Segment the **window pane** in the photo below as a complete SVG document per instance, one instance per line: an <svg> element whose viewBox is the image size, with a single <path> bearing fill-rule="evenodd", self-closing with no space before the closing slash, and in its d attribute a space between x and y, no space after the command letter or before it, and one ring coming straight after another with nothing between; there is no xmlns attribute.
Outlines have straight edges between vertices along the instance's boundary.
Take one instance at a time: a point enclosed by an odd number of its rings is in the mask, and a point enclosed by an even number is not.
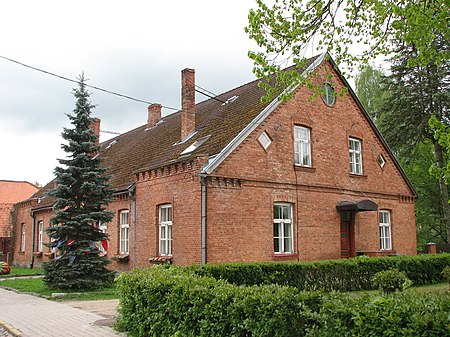
<svg viewBox="0 0 450 337"><path fill-rule="evenodd" d="M290 223L285 223L283 224L284 228L284 233L283 231L284 237L290 238L291 236L291 228L292 228Z"/></svg>
<svg viewBox="0 0 450 337"><path fill-rule="evenodd" d="M289 253L292 252L292 242L290 238L285 238L284 241L284 251L285 253Z"/></svg>
<svg viewBox="0 0 450 337"><path fill-rule="evenodd" d="M280 236L280 228L281 224L275 223L274 226L274 237L277 238Z"/></svg>
<svg viewBox="0 0 450 337"><path fill-rule="evenodd" d="M166 242L165 240L161 240L160 243L160 255L166 255Z"/></svg>
<svg viewBox="0 0 450 337"><path fill-rule="evenodd" d="M282 219L290 219L290 208L288 206L284 205L283 207L282 205Z"/></svg>
<svg viewBox="0 0 450 337"><path fill-rule="evenodd" d="M280 239L278 238L274 238L274 252L278 253L281 252L280 249Z"/></svg>
<svg viewBox="0 0 450 337"><path fill-rule="evenodd" d="M274 219L281 219L281 205L274 205Z"/></svg>
<svg viewBox="0 0 450 337"><path fill-rule="evenodd" d="M172 207L169 207L167 208L168 212L168 221L172 221Z"/></svg>

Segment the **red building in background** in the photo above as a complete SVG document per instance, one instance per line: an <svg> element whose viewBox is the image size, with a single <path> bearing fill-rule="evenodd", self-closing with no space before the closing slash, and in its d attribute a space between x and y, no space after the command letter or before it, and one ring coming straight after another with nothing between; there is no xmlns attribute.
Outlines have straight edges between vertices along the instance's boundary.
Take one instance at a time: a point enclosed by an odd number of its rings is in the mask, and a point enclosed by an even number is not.
<svg viewBox="0 0 450 337"><path fill-rule="evenodd" d="M10 218L10 212L13 208L13 204L27 199L37 192L38 188L34 185L28 182L22 181L0 180L0 256L1 254L0 260L4 260L7 259L7 255L10 251L12 235L12 230Z"/></svg>

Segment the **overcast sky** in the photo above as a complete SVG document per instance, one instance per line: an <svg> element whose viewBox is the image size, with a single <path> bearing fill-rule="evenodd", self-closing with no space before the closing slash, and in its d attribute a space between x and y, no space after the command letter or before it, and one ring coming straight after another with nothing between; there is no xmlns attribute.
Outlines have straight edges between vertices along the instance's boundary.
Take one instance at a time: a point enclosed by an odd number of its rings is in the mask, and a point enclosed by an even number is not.
<svg viewBox="0 0 450 337"><path fill-rule="evenodd" d="M87 0L70 1L31 0L2 2L0 18L1 43L0 55L43 70L74 79L84 72L89 84L147 101L180 109L180 93L181 69L194 68L196 72L196 84L218 94L254 79L251 62L247 56L248 50L257 48L244 31L249 10L256 7L254 0L230 0L225 2L212 0L119 1ZM69 126L66 114L72 112L75 102L72 90L76 84L33 70L0 58L0 180L22 180L45 184L53 178L53 169L58 165L57 158L64 158L64 152L60 149L62 125ZM92 103L97 105L92 115L101 118L101 130L124 132L147 123L147 105L90 89ZM102 132L101 142L112 136ZM174 111L164 109L164 115ZM198 100L206 99L198 95Z"/></svg>

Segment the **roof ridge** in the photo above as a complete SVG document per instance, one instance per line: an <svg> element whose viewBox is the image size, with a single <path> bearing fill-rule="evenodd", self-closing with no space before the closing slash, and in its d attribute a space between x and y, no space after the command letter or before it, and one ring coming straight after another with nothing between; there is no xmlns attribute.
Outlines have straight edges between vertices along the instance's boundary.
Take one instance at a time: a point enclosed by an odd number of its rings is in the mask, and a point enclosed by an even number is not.
<svg viewBox="0 0 450 337"><path fill-rule="evenodd" d="M209 98L196 104L196 106L215 99L216 98L223 96L226 94L244 87L256 83L254 82L260 81L264 79L264 77L260 77L253 80L230 89L217 95L213 98ZM323 53L320 53L309 58L305 58L305 64L309 63L307 62L310 61L314 62L313 61L320 57ZM283 71L291 69L296 67L296 65L292 65L283 69ZM303 72L307 68L306 66L306 68L301 71Z"/></svg>

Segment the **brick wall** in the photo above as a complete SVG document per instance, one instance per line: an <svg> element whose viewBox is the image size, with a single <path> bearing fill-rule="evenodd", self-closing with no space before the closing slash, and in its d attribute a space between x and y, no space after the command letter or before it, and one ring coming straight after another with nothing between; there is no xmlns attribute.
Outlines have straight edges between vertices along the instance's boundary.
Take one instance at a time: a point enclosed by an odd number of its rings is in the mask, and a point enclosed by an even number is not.
<svg viewBox="0 0 450 337"><path fill-rule="evenodd" d="M173 264L183 265L201 263L201 186L197 175L201 167L206 161L201 157L199 161L175 164L161 169L150 170L139 174L136 187L136 199L137 221L136 225L137 233L136 243L137 255L137 267L144 267L149 265L148 259L159 256L159 215L158 210L160 205L171 204L173 211Z"/></svg>
<svg viewBox="0 0 450 337"><path fill-rule="evenodd" d="M32 260L32 218L30 214L32 208L39 205L34 201L29 201L17 205L17 219L15 228L14 257L13 263L20 266L29 267ZM131 212L132 206L132 200L128 198L128 193L115 198L113 202L110 203L109 208L114 214L113 220L107 224L107 231L109 238L107 256L110 259L119 253L119 212L122 210L130 210L130 221L132 220ZM34 212L35 218L35 235L34 239L35 243L34 266L41 266L43 262L49 261L53 257L49 248L44 245L42 254L38 254L38 222L43 220L44 228L43 243L49 243L49 237L45 231L50 225L50 219L55 215L51 209L45 209ZM113 260L109 268L120 271L132 269L133 264L133 251L132 247L134 239L132 229L134 225L130 222L130 260L124 263ZM22 240L21 229L22 224L25 224L25 251L21 251L21 244Z"/></svg>
<svg viewBox="0 0 450 337"><path fill-rule="evenodd" d="M294 236L297 256L282 257L286 259L312 260L340 258L340 215L335 206L341 201L369 199L377 203L380 209L387 209L391 211L393 251L380 252L378 212L356 213L354 226L355 250L374 255L391 254L416 254L416 237L413 195L382 143L376 136L365 117L349 94L337 98L335 105L329 108L320 98L310 101L311 92L301 87L296 93L294 99L281 104L214 172L208 192L208 262L280 260L273 253L273 203L277 201L288 201L294 205ZM312 168L293 167L293 125L303 125L311 128ZM363 175L359 176L349 173L348 137L355 137L362 140ZM263 130L271 137L272 143L266 151L257 140ZM223 178L240 178L241 188L224 187ZM328 65L318 78L317 83L324 83L326 72L334 72ZM337 92L342 89L343 83L333 76L332 82ZM377 161L380 154L386 159L386 164L382 169Z"/></svg>

